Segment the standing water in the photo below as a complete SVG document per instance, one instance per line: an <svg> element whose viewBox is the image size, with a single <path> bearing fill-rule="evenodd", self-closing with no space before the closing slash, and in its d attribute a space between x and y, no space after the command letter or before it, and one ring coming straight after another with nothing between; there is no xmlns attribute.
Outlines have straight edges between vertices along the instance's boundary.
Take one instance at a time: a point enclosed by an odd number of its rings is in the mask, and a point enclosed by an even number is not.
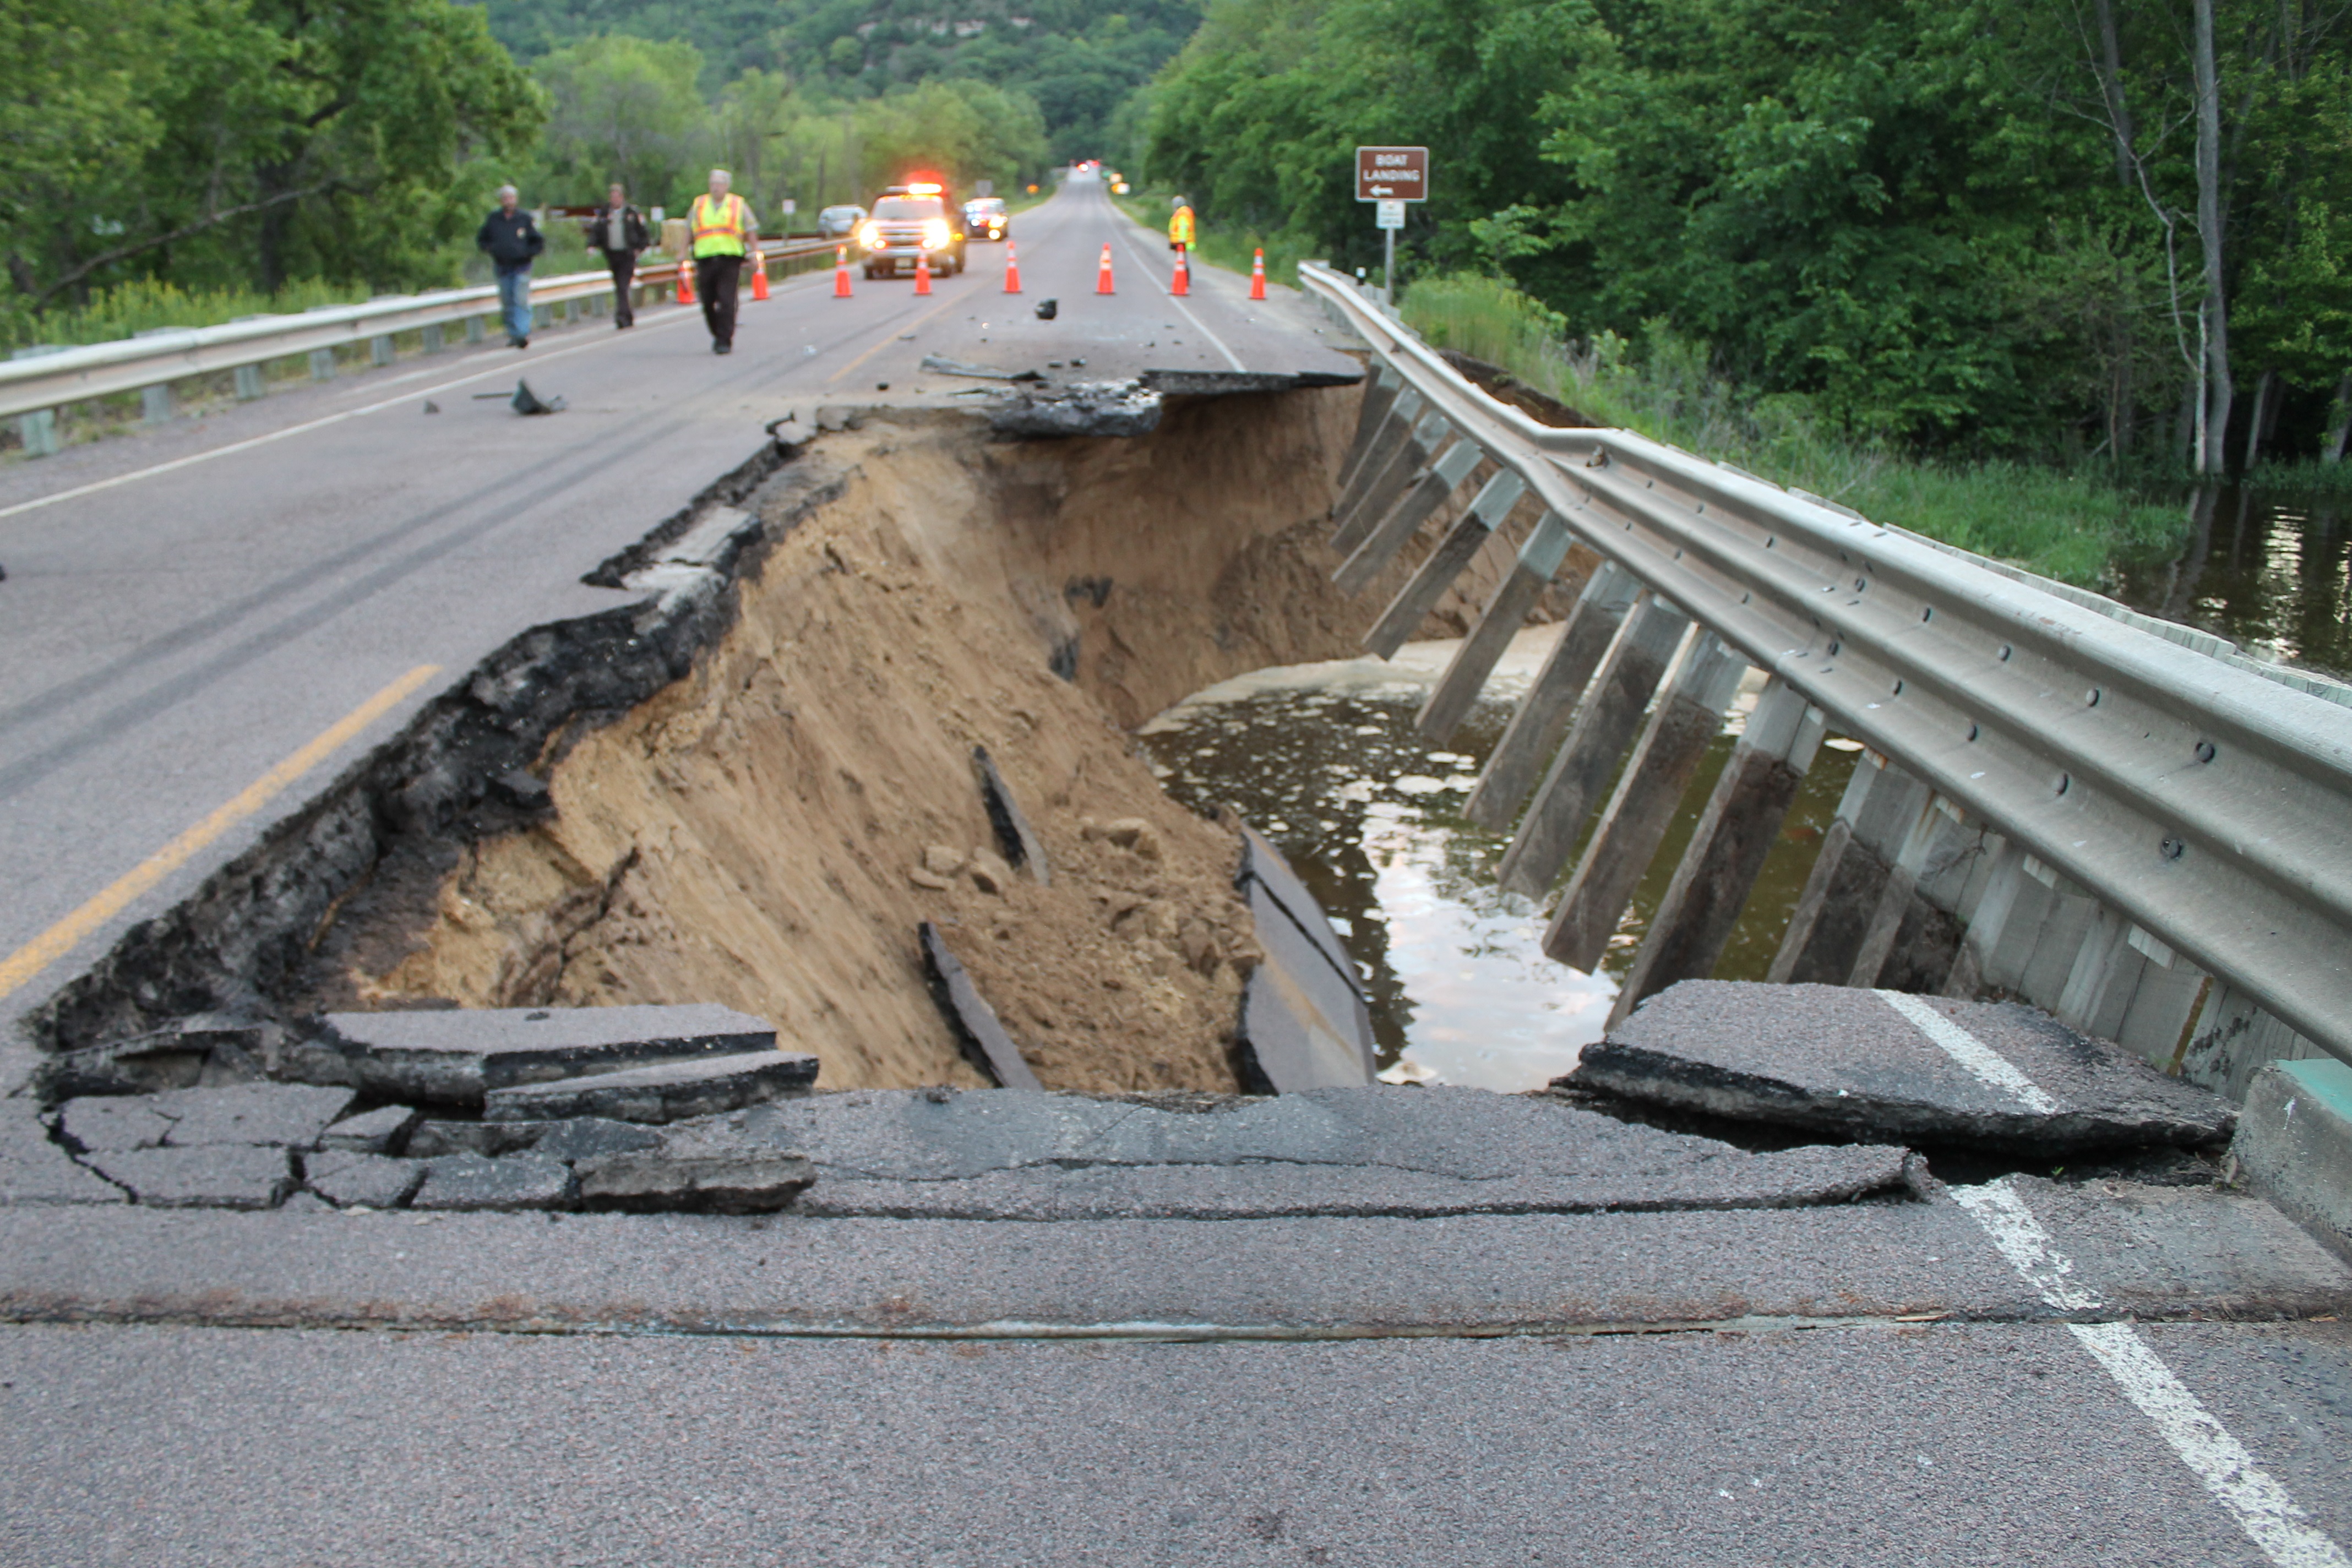
<svg viewBox="0 0 2352 1568"><path fill-rule="evenodd" d="M1540 943L1554 888L1541 902L1499 889L1494 874L1508 841L1461 817L1472 783L1559 628L1547 626L1521 633L1458 733L1435 745L1416 734L1412 719L1456 644L1410 644L1392 663L1364 659L1263 669L1196 693L1145 725L1139 734L1171 796L1199 811L1228 804L1276 844L1329 916L1363 978L1385 1075L1514 1091L1538 1088L1574 1068L1582 1046L1600 1037L1626 970L1754 697L1748 691L1685 795L1670 836L1618 930L1599 973L1584 974L1544 956ZM1728 978L1762 978L1853 764L1853 743L1834 739L1820 755L1717 974Z"/></svg>
<svg viewBox="0 0 2352 1568"><path fill-rule="evenodd" d="M2352 505L2342 499L2305 503L2250 488L2227 487L2201 491L2189 502L2189 529L2179 555L2167 562L2119 565L2114 595L2136 609L2228 637L2253 655L2352 680L2352 529L2347 526Z"/></svg>

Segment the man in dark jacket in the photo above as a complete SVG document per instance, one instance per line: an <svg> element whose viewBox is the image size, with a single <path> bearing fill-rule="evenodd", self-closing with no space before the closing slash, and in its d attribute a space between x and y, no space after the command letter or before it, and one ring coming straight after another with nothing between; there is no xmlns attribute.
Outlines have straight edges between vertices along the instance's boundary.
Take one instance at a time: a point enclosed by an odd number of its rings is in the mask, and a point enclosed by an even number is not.
<svg viewBox="0 0 2352 1568"><path fill-rule="evenodd" d="M532 320L529 296L530 271L533 259L544 250L544 240L529 213L519 208L519 192L510 184L499 188L499 207L488 216L477 235L478 247L491 257L496 271L500 304L512 348L527 348Z"/></svg>
<svg viewBox="0 0 2352 1568"><path fill-rule="evenodd" d="M598 210L590 228L591 240L603 253L613 278L615 293L614 314L616 329L627 329L635 324L630 289L637 256L651 244L646 219L635 206L627 203L624 187L616 183L609 187L607 203Z"/></svg>

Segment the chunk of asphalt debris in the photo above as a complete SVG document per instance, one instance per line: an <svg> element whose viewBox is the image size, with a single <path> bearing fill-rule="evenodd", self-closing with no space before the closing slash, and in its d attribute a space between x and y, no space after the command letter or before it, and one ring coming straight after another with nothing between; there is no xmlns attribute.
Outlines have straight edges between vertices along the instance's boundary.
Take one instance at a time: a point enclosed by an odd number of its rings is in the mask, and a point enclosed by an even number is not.
<svg viewBox="0 0 2352 1568"><path fill-rule="evenodd" d="M1058 300L1049 298L1039 302L1034 309L1034 314L1038 320L1050 321L1056 319L1058 311Z"/></svg>
<svg viewBox="0 0 2352 1568"><path fill-rule="evenodd" d="M543 1009L460 1009L325 1015L315 1048L297 1054L301 1076L311 1081L341 1081L391 1099L477 1108L493 1089L660 1063L681 1062L774 1048L776 1030L763 1020L711 1004L689 1005Z"/></svg>
<svg viewBox="0 0 2352 1568"><path fill-rule="evenodd" d="M1050 885L1051 878L1044 846L984 746L974 746L972 759L985 806L1001 854L1014 866L1024 868L1039 885Z"/></svg>
<svg viewBox="0 0 2352 1568"><path fill-rule="evenodd" d="M535 1147L538 1140L561 1123L552 1121L490 1122L428 1120L421 1122L411 1134L405 1152L411 1158L427 1159L464 1153L493 1158Z"/></svg>
<svg viewBox="0 0 2352 1568"><path fill-rule="evenodd" d="M527 811L544 811L551 806L551 792L545 782L525 770L518 768L493 776L489 782L490 793L507 805Z"/></svg>
<svg viewBox="0 0 2352 1568"><path fill-rule="evenodd" d="M1034 1089L1043 1087L987 1001L982 997L933 922L924 921L919 927L919 940L927 977L935 999L968 1059L997 1086Z"/></svg>
<svg viewBox="0 0 2352 1568"><path fill-rule="evenodd" d="M639 1068L587 1077L492 1089L485 1099L484 1116L487 1122L594 1117L651 1125L735 1110L808 1089L816 1078L819 1061L812 1055L770 1049Z"/></svg>
<svg viewBox="0 0 2352 1568"><path fill-rule="evenodd" d="M85 1153L110 1152L163 1146L174 1121L157 1108L153 1095L113 1097L86 1097L70 1100L59 1110L58 1128L70 1147Z"/></svg>
<svg viewBox="0 0 2352 1568"><path fill-rule="evenodd" d="M1080 437L1140 437L1157 428L1163 409L1160 396L1131 380L1081 384L1052 391L1022 394L991 414L991 428L1000 435L1033 438L1056 438Z"/></svg>
<svg viewBox="0 0 2352 1568"><path fill-rule="evenodd" d="M1032 369L1012 372L955 360L938 354L926 354L920 363L920 368L929 371L971 378L1019 383L1037 383L1045 379L1039 371Z"/></svg>
<svg viewBox="0 0 2352 1568"><path fill-rule="evenodd" d="M1354 980L1354 963L1318 903L1271 841L1234 814L1244 848L1234 879L1237 889L1246 894L1254 882L1267 893L1306 936L1343 975Z"/></svg>
<svg viewBox="0 0 2352 1568"><path fill-rule="evenodd" d="M531 1146L535 1152L567 1163L660 1148L664 1142L660 1134L643 1125L595 1117L578 1117L545 1125L547 1129Z"/></svg>
<svg viewBox="0 0 2352 1568"><path fill-rule="evenodd" d="M815 1180L811 1162L791 1152L751 1149L722 1157L677 1158L656 1152L616 1153L583 1162L577 1167L580 1201L583 1208L624 1212L699 1212L718 1214L759 1214L782 1210Z"/></svg>
<svg viewBox="0 0 2352 1568"><path fill-rule="evenodd" d="M77 1162L51 1138L29 1101L0 1100L0 1205L120 1203L128 1201L124 1192Z"/></svg>
<svg viewBox="0 0 2352 1568"><path fill-rule="evenodd" d="M333 1150L318 1154L307 1162L306 1184L310 1190L339 1207L396 1208L410 1200L425 1179L426 1163L353 1151Z"/></svg>
<svg viewBox="0 0 2352 1568"><path fill-rule="evenodd" d="M178 1019L154 1032L47 1057L36 1069L36 1086L43 1100L53 1104L76 1096L144 1094L171 1089L257 1080L268 1076L268 1064L275 1058L283 1031L276 1023L224 1013L205 1013Z"/></svg>
<svg viewBox="0 0 2352 1568"><path fill-rule="evenodd" d="M320 1136L320 1148L377 1154L403 1153L410 1136L423 1117L419 1109L390 1104L334 1123Z"/></svg>
<svg viewBox="0 0 2352 1568"><path fill-rule="evenodd" d="M422 1185L416 1191L409 1205L415 1209L514 1211L567 1208L572 1206L574 1184L571 1168L559 1161L533 1152L520 1152L493 1160L472 1154L454 1154L427 1161Z"/></svg>
<svg viewBox="0 0 2352 1568"><path fill-rule="evenodd" d="M1239 823L1244 847L1235 884L1249 902L1264 958L1244 984L1239 1041L1260 1085L1280 1094L1372 1082L1377 1054L1370 1016L1351 960L1318 904L1274 846L1245 823Z"/></svg>
<svg viewBox="0 0 2352 1568"><path fill-rule="evenodd" d="M184 1148L133 1149L90 1155L88 1163L103 1176L130 1190L138 1204L155 1207L210 1207L255 1210L274 1207L296 1186L289 1152L284 1147L226 1143Z"/></svg>
<svg viewBox="0 0 2352 1568"><path fill-rule="evenodd" d="M315 1148L328 1127L349 1110L356 1096L348 1089L292 1084L256 1083L173 1091L152 1097L157 1109L174 1121L167 1142L173 1146L242 1143L302 1149Z"/></svg>
<svg viewBox="0 0 2352 1568"><path fill-rule="evenodd" d="M2167 1077L2110 1043L2084 1036L2035 1009L2016 1004L1974 1003L1826 985L1691 980L1650 998L1601 1043L1585 1047L1580 1067L1562 1082L1640 1100L1730 1118L1878 1140L1967 1145L2042 1156L2145 1145L2206 1146L2227 1140L2235 1116L2228 1102L2200 1088Z"/></svg>

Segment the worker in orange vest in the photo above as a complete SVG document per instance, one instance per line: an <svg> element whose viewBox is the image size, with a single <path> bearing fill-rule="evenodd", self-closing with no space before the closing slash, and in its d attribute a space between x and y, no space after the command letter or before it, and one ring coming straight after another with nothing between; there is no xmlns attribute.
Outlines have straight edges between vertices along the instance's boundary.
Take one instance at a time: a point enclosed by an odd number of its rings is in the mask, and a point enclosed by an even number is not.
<svg viewBox="0 0 2352 1568"><path fill-rule="evenodd" d="M1174 210L1169 226L1169 243L1171 250L1183 252L1194 247L1196 231L1195 216L1185 196L1179 195L1173 198Z"/></svg>
<svg viewBox="0 0 2352 1568"><path fill-rule="evenodd" d="M708 329L711 334L714 354L730 354L738 309L738 287L746 258L759 239L755 217L743 199L730 192L731 177L727 170L712 169L707 195L696 198L688 212L696 287Z"/></svg>

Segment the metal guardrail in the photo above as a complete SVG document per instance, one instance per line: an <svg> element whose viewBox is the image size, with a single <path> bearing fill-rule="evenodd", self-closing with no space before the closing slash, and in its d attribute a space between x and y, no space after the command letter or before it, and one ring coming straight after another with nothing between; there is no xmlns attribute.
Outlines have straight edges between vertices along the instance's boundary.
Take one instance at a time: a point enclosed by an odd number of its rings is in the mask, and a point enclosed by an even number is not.
<svg viewBox="0 0 2352 1568"><path fill-rule="evenodd" d="M233 370L284 358L355 346L401 333L454 326L497 314L496 286L480 286L233 322L215 327L154 332L138 337L60 350L34 357L0 362L0 417L21 416L89 399L145 389L181 378ZM602 269L534 279L530 297L534 306L604 299L613 288L609 272ZM833 255L836 241L802 239L761 243L771 264ZM665 261L638 276L641 287L664 287L677 264Z"/></svg>
<svg viewBox="0 0 2352 1568"><path fill-rule="evenodd" d="M1824 725L1870 748L1822 853L1870 840L1886 874L1848 926L1864 930L1849 984L1871 984L1898 905L1928 879L1935 842L1969 833L1980 863L1948 908L1967 927L1948 993L1990 979L2172 1066L2242 1085L2247 1053L2311 1054L2286 1034L2352 1061L2352 690L2247 658L2226 642L1948 548L1624 430L1549 428L1484 394L1338 271L1308 262L1300 279L1381 363L1344 477L1339 543L1361 550L1401 546L1429 510L1397 521L1431 478L1448 433L1507 471L1547 509L1520 558L1549 552L1551 577L1561 528L1601 558L1553 658L1583 667L1537 679L1512 731L1567 739L1512 847L1521 851L1581 735L1643 733L1567 893L1552 935L1578 951L1577 920L1614 927L1633 879L1598 861L1640 850L1642 803L1622 798L1658 750L1675 699L1712 687L1697 666L1717 647L1768 674L1768 685L1631 974L1620 1010L1674 980L1707 973L1747 894L1763 849L1780 827L1765 763L1801 775ZM1433 733L1451 727L1493 662L1534 596L1507 583L1462 656L1474 667L1441 681ZM1640 678L1633 717L1612 720L1604 686L1639 663L1635 624L1646 607L1691 622L1681 658ZM1836 865L1816 868L1774 976L1804 978L1825 905L1843 897ZM1482 777L1495 821L1507 824L1525 785ZM1407 442L1416 485L1370 472ZM1560 856L1597 801L1571 796Z"/></svg>

